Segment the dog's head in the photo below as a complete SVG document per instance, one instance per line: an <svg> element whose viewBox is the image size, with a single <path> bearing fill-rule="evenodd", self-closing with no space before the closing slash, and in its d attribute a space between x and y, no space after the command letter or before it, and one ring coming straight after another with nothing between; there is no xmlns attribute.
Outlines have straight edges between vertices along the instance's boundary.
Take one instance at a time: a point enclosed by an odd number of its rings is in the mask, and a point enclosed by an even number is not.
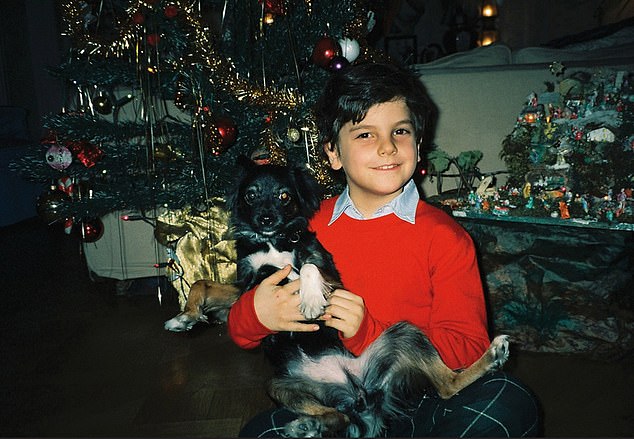
<svg viewBox="0 0 634 439"><path fill-rule="evenodd" d="M233 225L236 233L246 233L269 237L285 232L289 224L297 224L300 219L304 218L304 227L318 209L321 199L321 192L318 183L307 170L303 168L272 165L256 165L251 163L243 164L244 172L238 183L237 188L227 196L228 205L232 213Z"/></svg>

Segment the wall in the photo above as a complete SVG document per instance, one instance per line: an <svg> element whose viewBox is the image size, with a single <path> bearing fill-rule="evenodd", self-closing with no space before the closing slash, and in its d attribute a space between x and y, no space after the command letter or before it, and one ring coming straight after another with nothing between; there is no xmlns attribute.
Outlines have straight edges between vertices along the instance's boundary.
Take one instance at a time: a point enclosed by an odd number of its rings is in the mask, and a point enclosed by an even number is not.
<svg viewBox="0 0 634 439"><path fill-rule="evenodd" d="M501 42L513 49L542 45L553 40L618 22L634 16L634 0L531 0L527 1L513 0L496 0L499 6L497 23L500 34ZM443 37L453 16L456 7L460 7L473 23L482 0L385 0L387 11L379 15L383 20L378 26L383 33L391 36L412 34L417 36L419 56L426 46L435 45L443 46ZM382 37L377 43L377 47L383 47Z"/></svg>
<svg viewBox="0 0 634 439"><path fill-rule="evenodd" d="M26 108L29 114L29 129L32 138L37 139L42 135L42 116L60 110L62 101L62 84L47 72L46 68L61 64L60 39L56 16L55 0L1 0L0 5L0 106L16 106Z"/></svg>

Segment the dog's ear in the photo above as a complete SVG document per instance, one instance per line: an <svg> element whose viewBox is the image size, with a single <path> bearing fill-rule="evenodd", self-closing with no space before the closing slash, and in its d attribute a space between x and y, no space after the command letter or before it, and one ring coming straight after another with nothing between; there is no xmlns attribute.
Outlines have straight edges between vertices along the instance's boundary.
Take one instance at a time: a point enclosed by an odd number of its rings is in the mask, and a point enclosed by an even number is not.
<svg viewBox="0 0 634 439"><path fill-rule="evenodd" d="M319 209L322 197L322 189L319 183L306 167L291 167L289 170L290 179L297 191L298 201L303 213L305 217L309 218L313 216L317 211Z"/></svg>
<svg viewBox="0 0 634 439"><path fill-rule="evenodd" d="M225 194L226 208L232 213L236 205L239 194L240 185L245 175L257 166L248 156L240 154L236 160L236 177L232 185L230 185Z"/></svg>

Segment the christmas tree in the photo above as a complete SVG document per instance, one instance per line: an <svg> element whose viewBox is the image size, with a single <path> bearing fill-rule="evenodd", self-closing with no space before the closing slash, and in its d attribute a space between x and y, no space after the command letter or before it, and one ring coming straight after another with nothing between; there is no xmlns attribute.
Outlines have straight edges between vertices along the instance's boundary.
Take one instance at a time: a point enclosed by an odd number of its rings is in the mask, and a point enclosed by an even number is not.
<svg viewBox="0 0 634 439"><path fill-rule="evenodd" d="M374 12L361 0L61 0L62 19L71 48L66 62L50 70L65 84L66 102L59 112L45 118L45 127L49 133L31 152L11 165L27 179L48 185L49 189L38 199L38 215L48 223L64 223L67 233L77 229L84 243L98 242L103 233L102 216L115 212L126 212L125 219L143 220L154 225L156 238L169 249L164 262L183 303L192 282L201 278L230 282L236 271L230 237L226 236L228 217L221 200L234 183L240 154L261 162L308 166L328 191L338 190L319 152L311 109L328 76L352 63L384 58L367 44L367 36L374 26Z"/></svg>
<svg viewBox="0 0 634 439"><path fill-rule="evenodd" d="M142 213L161 207L170 211L190 207L203 212L225 193L236 172L236 160L239 154L277 164L307 164L324 184L332 185L315 145L316 133L310 110L327 76L353 62L360 62L377 56L365 41L373 25L372 11L360 0L108 0L90 1L62 0L61 5L65 30L72 46L67 62L50 70L66 84L67 101L59 113L48 116L44 123L50 134L26 156L12 166L28 179L48 184L52 189L40 198L37 211L48 222L86 223L107 213L131 208Z"/></svg>

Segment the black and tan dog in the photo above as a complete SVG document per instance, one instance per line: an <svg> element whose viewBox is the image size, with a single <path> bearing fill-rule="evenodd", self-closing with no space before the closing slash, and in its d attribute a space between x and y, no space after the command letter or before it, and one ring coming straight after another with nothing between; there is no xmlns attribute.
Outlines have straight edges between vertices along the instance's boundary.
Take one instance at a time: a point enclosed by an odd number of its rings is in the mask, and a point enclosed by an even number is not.
<svg viewBox="0 0 634 439"><path fill-rule="evenodd" d="M509 356L507 336L498 336L479 360L462 372L454 372L446 366L428 339L417 327L402 321L390 327L357 358L343 348L333 328L323 327L319 332L274 334L263 340L263 347L275 367L275 374L269 385L270 395L276 402L300 414L298 419L286 425L284 434L293 437L312 437L326 435L378 437L391 418L402 415L428 384L433 385L441 397L448 398L486 373L502 366ZM265 277L289 263L296 269L288 279L300 279L301 310L307 320L314 320L322 314L331 291L342 286L331 256L308 229L308 221L319 207L320 197L315 180L303 169L266 165L258 166L252 165L241 180L237 190L229 197L238 257L238 281L234 286L199 280L192 286L184 312L165 322L165 328L174 331L189 330L197 321L206 321L205 314L212 313L218 318L226 318L229 309L242 292L254 287Z"/></svg>

